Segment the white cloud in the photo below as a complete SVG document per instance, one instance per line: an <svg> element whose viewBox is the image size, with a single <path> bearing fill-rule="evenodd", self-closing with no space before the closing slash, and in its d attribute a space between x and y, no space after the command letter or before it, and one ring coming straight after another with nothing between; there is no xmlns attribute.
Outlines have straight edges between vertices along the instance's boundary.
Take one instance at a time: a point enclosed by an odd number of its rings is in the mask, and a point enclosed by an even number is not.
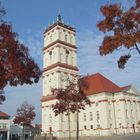
<svg viewBox="0 0 140 140"><path fill-rule="evenodd" d="M25 38L20 40L28 47L31 58L32 56L34 60L38 63L41 68L42 68L43 60L43 55L42 51L43 47L43 34L39 31L37 31L27 30L26 35L27 36L23 37Z"/></svg>
<svg viewBox="0 0 140 140"><path fill-rule="evenodd" d="M140 57L136 51L133 52L132 57L128 62L125 69L123 70L118 69L117 64L117 60L119 59L120 55L126 54L126 53L125 49L118 51L117 51L112 54L105 56L100 56L99 53L99 46L101 45L103 38L104 35L102 34L96 33L98 34L93 34L95 33L92 29L90 30L85 29L85 32L84 30L78 34L78 41L77 39L78 45L78 65L80 69L80 74L84 75L88 74L92 74L98 72L99 72L117 84L118 84L121 86L123 86L128 84L132 84L137 87L136 88L140 89L140 83L138 82L140 78L139 72L140 70L140 64L139 57Z"/></svg>

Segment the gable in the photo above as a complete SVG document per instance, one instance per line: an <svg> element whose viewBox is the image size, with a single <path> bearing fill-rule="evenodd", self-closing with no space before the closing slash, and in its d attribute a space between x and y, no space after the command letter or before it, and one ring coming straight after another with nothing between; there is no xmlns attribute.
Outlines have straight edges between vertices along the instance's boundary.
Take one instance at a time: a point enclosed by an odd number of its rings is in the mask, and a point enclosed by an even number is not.
<svg viewBox="0 0 140 140"><path fill-rule="evenodd" d="M129 86L123 87L122 86L123 91L124 91L129 94L131 94L138 95L139 97L140 93L134 86L130 85Z"/></svg>

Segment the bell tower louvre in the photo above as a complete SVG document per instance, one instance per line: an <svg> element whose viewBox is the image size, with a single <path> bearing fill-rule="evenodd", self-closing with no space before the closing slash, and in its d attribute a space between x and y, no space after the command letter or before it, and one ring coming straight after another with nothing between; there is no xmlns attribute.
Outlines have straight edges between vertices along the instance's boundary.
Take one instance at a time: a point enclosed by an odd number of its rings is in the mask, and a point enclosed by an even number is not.
<svg viewBox="0 0 140 140"><path fill-rule="evenodd" d="M63 126L66 128L62 128L62 125L64 124L59 121L62 119L62 114L60 117L60 115L56 117L55 116L51 108L52 104L55 104L56 100L51 91L52 88L57 88L57 89L65 87L66 83L64 80L67 77L71 77L77 75L78 75L77 60L76 50L77 50L75 37L76 33L75 29L72 27L63 23L61 17L60 12L57 17L57 18L56 22L47 28L44 32L44 38L43 59L43 92L41 101L42 103L42 127L43 133L49 133L53 132L53 134L56 133L56 137L57 136L61 135L60 132L65 129L68 129L67 126Z"/></svg>

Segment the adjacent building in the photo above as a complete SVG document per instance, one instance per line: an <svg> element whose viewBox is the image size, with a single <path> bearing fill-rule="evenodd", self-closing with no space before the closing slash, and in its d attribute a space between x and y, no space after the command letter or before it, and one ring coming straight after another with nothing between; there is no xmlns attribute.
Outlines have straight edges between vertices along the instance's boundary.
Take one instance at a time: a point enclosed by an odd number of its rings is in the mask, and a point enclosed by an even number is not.
<svg viewBox="0 0 140 140"><path fill-rule="evenodd" d="M10 116L4 112L0 111L0 140L9 140L10 126Z"/></svg>
<svg viewBox="0 0 140 140"><path fill-rule="evenodd" d="M26 139L31 140L33 140L36 135L40 135L41 134L41 130L40 125L34 124L28 125L22 124L24 123L18 124L14 124L13 119L14 121L14 116L11 120L10 127L10 140L24 140L22 139L28 140Z"/></svg>
<svg viewBox="0 0 140 140"><path fill-rule="evenodd" d="M137 124L140 120L140 104L139 97L140 93L132 85L121 87L117 85L99 73L84 77L88 87L85 91L86 96L91 100L91 106L86 106L85 110L80 112L79 117L80 120L79 131L80 136L103 135L122 134L138 132L140 131L140 126ZM66 84L65 79L67 77L71 78L76 75L78 75L78 71L76 57L77 50L75 37L76 33L75 29L72 27L63 23L61 19L61 15L59 14L55 23L47 28L44 33L43 63L43 93L41 101L42 103L42 130L43 134L52 134L57 137L68 137L68 121L66 116L64 115L55 116L52 110L52 105L56 103L55 97L51 91L52 88L64 88ZM76 118L75 114L71 114L71 136L76 136Z"/></svg>

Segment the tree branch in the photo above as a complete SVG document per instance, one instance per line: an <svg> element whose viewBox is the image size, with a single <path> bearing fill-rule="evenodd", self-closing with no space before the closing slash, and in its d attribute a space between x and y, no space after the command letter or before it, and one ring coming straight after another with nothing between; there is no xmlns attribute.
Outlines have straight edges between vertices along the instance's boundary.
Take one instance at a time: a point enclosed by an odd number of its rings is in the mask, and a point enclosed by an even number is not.
<svg viewBox="0 0 140 140"><path fill-rule="evenodd" d="M140 49L139 49L137 44L135 42L136 49L140 55Z"/></svg>

